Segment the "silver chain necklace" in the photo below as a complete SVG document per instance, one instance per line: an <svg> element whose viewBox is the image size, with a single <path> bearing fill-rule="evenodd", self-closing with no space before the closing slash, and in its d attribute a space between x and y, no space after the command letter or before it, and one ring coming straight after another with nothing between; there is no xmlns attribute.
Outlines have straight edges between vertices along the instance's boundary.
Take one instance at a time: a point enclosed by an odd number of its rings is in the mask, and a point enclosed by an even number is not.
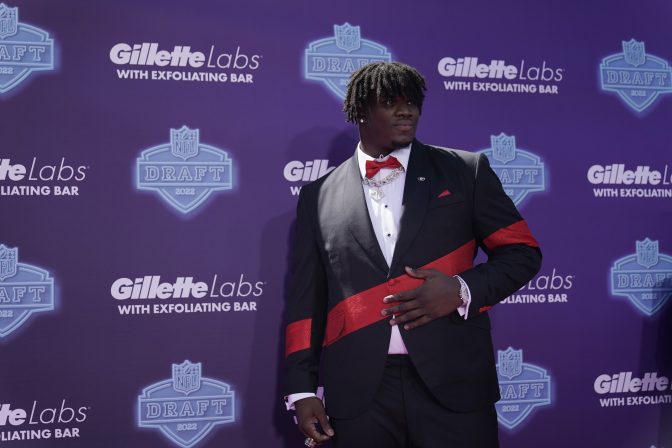
<svg viewBox="0 0 672 448"><path fill-rule="evenodd" d="M379 180L375 180L364 177L362 180L362 183L370 188L369 193L373 199L377 201L381 200L384 196L382 189L383 186L389 184L398 178L405 170L404 170L403 166L394 169L385 177Z"/></svg>

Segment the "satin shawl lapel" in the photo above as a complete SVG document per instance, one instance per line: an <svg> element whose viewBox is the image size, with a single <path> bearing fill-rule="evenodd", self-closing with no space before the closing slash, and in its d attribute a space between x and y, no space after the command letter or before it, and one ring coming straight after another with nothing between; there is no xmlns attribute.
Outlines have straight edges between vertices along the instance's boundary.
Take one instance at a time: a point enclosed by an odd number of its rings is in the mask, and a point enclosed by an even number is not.
<svg viewBox="0 0 672 448"><path fill-rule="evenodd" d="M389 268L377 240L370 218L363 190L361 177L358 164L357 153L349 160L347 170L344 176L342 209L350 231L356 240L365 252L380 269L386 274L389 272Z"/></svg>
<svg viewBox="0 0 672 448"><path fill-rule="evenodd" d="M408 250L420 229L424 220L430 196L431 168L429 160L424 147L419 141L414 140L410 154L406 176L402 204L402 215L400 223L399 237L396 244L390 269L394 273L401 258Z"/></svg>

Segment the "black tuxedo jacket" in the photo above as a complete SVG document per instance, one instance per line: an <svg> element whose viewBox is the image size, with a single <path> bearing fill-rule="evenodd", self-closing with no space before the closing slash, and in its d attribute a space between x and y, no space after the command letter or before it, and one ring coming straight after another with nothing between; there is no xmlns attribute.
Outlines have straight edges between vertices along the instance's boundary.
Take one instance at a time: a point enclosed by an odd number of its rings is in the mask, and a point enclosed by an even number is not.
<svg viewBox="0 0 672 448"><path fill-rule="evenodd" d="M285 394L315 391L319 382L324 385L326 406L331 417L353 418L365 410L372 400L382 377L391 331L388 319L380 315L383 296L420 285L404 273L404 266L436 268L450 275L459 274L471 290L471 302L467 321L455 313L409 331L399 328L412 361L428 388L443 405L455 411L468 411L481 408L498 400L499 392L487 310L520 288L536 274L540 266L541 254L535 240L483 155L425 145L417 141L413 143L406 174L400 230L391 266L386 263L369 218L356 154L326 176L302 188L297 208L296 236L291 261L291 278L286 314ZM477 266L472 265L478 246L486 252L489 261Z"/></svg>

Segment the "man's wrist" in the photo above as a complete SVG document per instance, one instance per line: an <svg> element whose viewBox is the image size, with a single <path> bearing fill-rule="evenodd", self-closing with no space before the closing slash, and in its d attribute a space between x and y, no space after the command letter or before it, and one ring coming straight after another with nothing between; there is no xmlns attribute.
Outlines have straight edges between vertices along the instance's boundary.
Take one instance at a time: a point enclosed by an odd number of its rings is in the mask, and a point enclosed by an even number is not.
<svg viewBox="0 0 672 448"><path fill-rule="evenodd" d="M305 398L314 397L318 396L314 393L297 393L293 394L290 394L284 397L285 403L288 411L290 410L294 410L295 406L293 405L298 401Z"/></svg>

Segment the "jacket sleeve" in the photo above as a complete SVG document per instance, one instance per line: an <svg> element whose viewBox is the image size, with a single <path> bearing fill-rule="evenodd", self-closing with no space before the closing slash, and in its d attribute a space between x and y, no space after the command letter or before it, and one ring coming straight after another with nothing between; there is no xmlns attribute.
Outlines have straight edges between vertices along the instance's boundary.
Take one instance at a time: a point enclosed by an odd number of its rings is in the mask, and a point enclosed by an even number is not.
<svg viewBox="0 0 672 448"><path fill-rule="evenodd" d="M477 161L474 188L473 229L478 246L488 255L488 261L459 274L469 287L471 294L471 302L469 308L469 316L473 317L485 311L519 289L534 277L541 267L541 252L538 244L510 198L506 194L499 179L490 166L486 156L482 153Z"/></svg>
<svg viewBox="0 0 672 448"><path fill-rule="evenodd" d="M326 325L327 305L327 286L325 269L319 251L315 230L311 222L317 208L317 200L310 201L305 187L301 189L297 209L297 216L293 248L290 258L290 277L286 309L284 391L285 395L296 393L315 392L318 384L319 362Z"/></svg>

